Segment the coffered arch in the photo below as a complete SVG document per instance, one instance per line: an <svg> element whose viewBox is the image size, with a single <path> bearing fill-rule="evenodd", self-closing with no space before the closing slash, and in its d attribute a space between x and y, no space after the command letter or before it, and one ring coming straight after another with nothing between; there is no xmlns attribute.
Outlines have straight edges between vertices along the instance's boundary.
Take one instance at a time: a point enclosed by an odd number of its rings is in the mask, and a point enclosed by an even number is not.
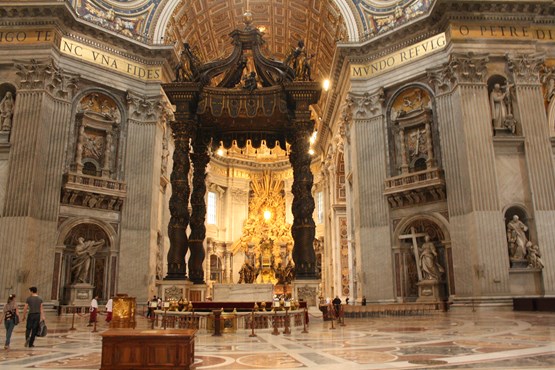
<svg viewBox="0 0 555 370"><path fill-rule="evenodd" d="M346 38L350 41L358 41L361 27L361 23L354 6L350 0L329 0L315 3L333 3L341 14L346 31ZM181 0L169 0L159 12L159 16L158 21L155 27L153 38L154 42L160 42L165 38L168 27L173 15L181 12L181 9L185 9L190 8ZM280 6L287 8L286 13L288 17L292 12L288 9L292 8L293 2L280 2ZM225 0L220 3L227 3L224 7L230 7L233 3L229 0ZM241 15L248 1L240 5L243 9L239 15ZM256 7L256 2L252 1L250 4L252 8ZM236 25L232 24L229 26L231 31ZM221 8L221 6L211 6L211 8ZM327 22L323 18L320 22ZM256 16L253 22L257 23ZM196 10L190 11L195 14Z"/></svg>

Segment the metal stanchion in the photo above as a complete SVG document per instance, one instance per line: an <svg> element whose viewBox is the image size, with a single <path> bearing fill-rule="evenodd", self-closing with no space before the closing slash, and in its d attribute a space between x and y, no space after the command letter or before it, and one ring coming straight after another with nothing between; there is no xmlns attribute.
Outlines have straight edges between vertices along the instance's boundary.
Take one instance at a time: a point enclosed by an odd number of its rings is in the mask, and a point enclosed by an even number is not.
<svg viewBox="0 0 555 370"><path fill-rule="evenodd" d="M162 320L163 322L163 329L166 330L167 323L166 314L167 310L165 307Z"/></svg>
<svg viewBox="0 0 555 370"><path fill-rule="evenodd" d="M346 325L344 321L344 311L342 305L340 308L339 317L340 321L338 322L340 322L340 326L346 326Z"/></svg>
<svg viewBox="0 0 555 370"><path fill-rule="evenodd" d="M252 310L251 319L251 335L250 333L249 337L256 337L255 330L254 332L255 324L255 318L254 309Z"/></svg>
<svg viewBox="0 0 555 370"><path fill-rule="evenodd" d="M97 327L96 329L97 323L96 317L95 320L93 324L93 328L92 332L95 333L93 332L97 332Z"/></svg>
<svg viewBox="0 0 555 370"><path fill-rule="evenodd" d="M308 333L307 326L307 322L308 314L307 309L305 306L303 317L303 329L302 333Z"/></svg>
<svg viewBox="0 0 555 370"><path fill-rule="evenodd" d="M70 329L68 330L73 331L77 329L74 327L75 319L76 310L75 305L73 305L72 310L73 314L72 315L72 324Z"/></svg>

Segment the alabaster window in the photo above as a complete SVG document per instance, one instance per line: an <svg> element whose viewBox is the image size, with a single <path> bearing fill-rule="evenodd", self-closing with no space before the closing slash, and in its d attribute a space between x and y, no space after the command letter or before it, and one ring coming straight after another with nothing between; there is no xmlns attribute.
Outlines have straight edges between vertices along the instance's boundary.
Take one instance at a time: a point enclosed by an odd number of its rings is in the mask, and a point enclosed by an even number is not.
<svg viewBox="0 0 555 370"><path fill-rule="evenodd" d="M323 192L318 192L316 196L317 206L317 218L318 224L323 224L324 222L324 207Z"/></svg>
<svg viewBox="0 0 555 370"><path fill-rule="evenodd" d="M207 223L210 224L216 224L217 216L217 194L213 192L208 192L207 205Z"/></svg>

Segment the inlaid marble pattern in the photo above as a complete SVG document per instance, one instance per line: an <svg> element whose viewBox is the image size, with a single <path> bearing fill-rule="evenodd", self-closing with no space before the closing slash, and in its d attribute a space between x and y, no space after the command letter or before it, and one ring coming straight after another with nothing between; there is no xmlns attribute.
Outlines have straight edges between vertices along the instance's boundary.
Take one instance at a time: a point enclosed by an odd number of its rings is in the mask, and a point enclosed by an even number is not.
<svg viewBox="0 0 555 370"><path fill-rule="evenodd" d="M389 317L345 319L345 326L322 321L320 313L315 311L310 316L309 333L302 333L302 328L294 328L291 335L272 335L270 329L260 330L255 337L249 337L251 330L240 330L235 334L225 334L221 337L214 337L203 329L198 332L195 347L195 357L196 369L350 369L514 369L555 369L555 313L535 313L500 311L486 311L482 312L456 311L407 317ZM48 315L49 335L45 338L37 338L34 349L23 348L24 326L20 325L15 329L11 349L0 351L0 370L39 369L96 369L100 368L101 344L100 332L107 330L107 325L101 320L96 332L91 332L86 316L76 316L76 331L70 331L71 315L57 317L53 313ZM139 328L147 328L149 324L143 317L138 317Z"/></svg>

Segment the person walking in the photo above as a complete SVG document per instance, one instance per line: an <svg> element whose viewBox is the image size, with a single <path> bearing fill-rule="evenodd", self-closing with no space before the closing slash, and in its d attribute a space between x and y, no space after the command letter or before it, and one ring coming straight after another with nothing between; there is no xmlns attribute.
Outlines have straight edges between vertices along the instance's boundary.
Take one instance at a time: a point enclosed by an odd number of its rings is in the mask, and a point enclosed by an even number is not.
<svg viewBox="0 0 555 370"><path fill-rule="evenodd" d="M107 314L106 317L106 322L109 323L110 323L112 319L113 309L113 299L111 298L107 301L106 306L106 310Z"/></svg>
<svg viewBox="0 0 555 370"><path fill-rule="evenodd" d="M12 333L15 326L19 321L19 313L17 304L15 300L16 296L14 294L10 294L6 305L4 305L2 316L6 330L6 338L5 342L4 349L9 349Z"/></svg>
<svg viewBox="0 0 555 370"><path fill-rule="evenodd" d="M91 300L90 313L89 322L87 326L91 326L97 321L98 305L98 300L97 302L98 296L96 296Z"/></svg>
<svg viewBox="0 0 555 370"><path fill-rule="evenodd" d="M40 326L40 322L45 320L43 306L43 302L42 298L38 296L38 291L36 287L30 287L29 289L30 295L27 299L24 307L23 314L23 321L27 320L27 312L28 314L28 319L26 323L26 329L25 336L26 338L25 347L34 347L34 342L38 332Z"/></svg>

